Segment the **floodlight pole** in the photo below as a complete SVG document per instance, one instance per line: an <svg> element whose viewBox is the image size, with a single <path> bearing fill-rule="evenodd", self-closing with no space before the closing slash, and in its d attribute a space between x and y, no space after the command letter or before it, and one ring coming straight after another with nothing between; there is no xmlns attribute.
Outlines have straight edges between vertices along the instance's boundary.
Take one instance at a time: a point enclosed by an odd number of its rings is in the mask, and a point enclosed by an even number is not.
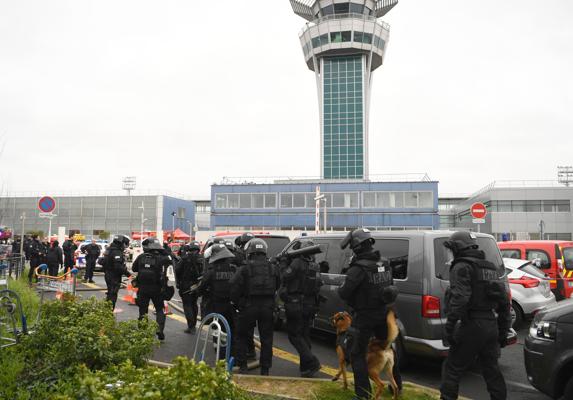
<svg viewBox="0 0 573 400"><path fill-rule="evenodd" d="M24 252L24 240L25 224L26 214L24 211L20 217L22 221L22 227L21 238L20 251L21 267L22 269L25 261Z"/></svg>

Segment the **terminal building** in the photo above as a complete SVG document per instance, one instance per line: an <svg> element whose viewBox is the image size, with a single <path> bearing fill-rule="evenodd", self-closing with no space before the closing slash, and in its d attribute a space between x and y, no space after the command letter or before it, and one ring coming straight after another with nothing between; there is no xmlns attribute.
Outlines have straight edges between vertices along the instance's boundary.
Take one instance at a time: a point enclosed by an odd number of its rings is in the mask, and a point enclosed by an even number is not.
<svg viewBox="0 0 573 400"><path fill-rule="evenodd" d="M573 240L573 214L571 210L571 203L573 199L573 187L563 185L555 181L497 181L488 185L463 201L459 202L447 213L454 218L453 225L458 228L475 230L479 229L473 222L470 212L471 205L477 202L481 202L485 204L488 211L485 221L479 228L481 232L492 234L499 240L536 240L540 239L567 240Z"/></svg>
<svg viewBox="0 0 573 400"><path fill-rule="evenodd" d="M439 229L438 200L438 183L425 176L424 179L414 179L410 181L380 182L361 181L351 182L339 182L335 180L299 181L286 181L276 180L270 183L216 184L211 187L211 230L287 230L314 231L316 220L316 187L320 188L320 193L324 198L320 205L320 230L324 229L324 207L326 207L326 222L327 230L349 230L359 227L366 227L372 230Z"/></svg>
<svg viewBox="0 0 573 400"><path fill-rule="evenodd" d="M64 194L51 196L56 200L56 207L52 214L56 215L52 220L52 234L57 233L58 227L65 227L67 233L83 233L87 238L96 237L103 231L113 234L122 234L129 235L133 232L140 232L143 218L143 231L170 231L178 228L189 234L195 226L195 202L181 198L177 195L153 194L127 195L107 193L94 195L78 195ZM49 220L41 217L38 202L42 195L23 195L17 196L0 198L0 225L9 227L17 234L21 234L24 225L24 233L32 231L40 231L47 235L49 230ZM23 225L21 217L25 216Z"/></svg>

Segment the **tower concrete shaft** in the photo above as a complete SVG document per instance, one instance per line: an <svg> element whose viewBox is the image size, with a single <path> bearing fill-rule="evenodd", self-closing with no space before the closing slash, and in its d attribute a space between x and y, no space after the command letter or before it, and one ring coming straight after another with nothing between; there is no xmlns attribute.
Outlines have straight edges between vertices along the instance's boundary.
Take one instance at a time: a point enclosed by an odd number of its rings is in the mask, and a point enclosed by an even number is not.
<svg viewBox="0 0 573 400"><path fill-rule="evenodd" d="M389 25L377 19L387 14L398 2L398 0L290 0L294 12L308 21L299 35L303 52L308 68L315 72L319 103L321 138L321 178L326 179L368 179L368 143L370 100L373 71L383 64L385 50L389 39Z"/></svg>

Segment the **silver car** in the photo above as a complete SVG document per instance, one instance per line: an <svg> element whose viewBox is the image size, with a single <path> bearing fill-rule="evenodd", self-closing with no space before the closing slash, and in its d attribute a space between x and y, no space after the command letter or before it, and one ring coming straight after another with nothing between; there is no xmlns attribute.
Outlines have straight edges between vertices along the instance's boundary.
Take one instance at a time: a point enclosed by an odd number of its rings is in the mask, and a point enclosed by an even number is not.
<svg viewBox="0 0 573 400"><path fill-rule="evenodd" d="M526 319L530 319L539 311L545 307L556 303L556 299L550 288L549 278L540 270L533 265L531 261L516 259L504 258L503 262L507 270L512 296L512 303L515 314L515 322L516 326L521 325Z"/></svg>

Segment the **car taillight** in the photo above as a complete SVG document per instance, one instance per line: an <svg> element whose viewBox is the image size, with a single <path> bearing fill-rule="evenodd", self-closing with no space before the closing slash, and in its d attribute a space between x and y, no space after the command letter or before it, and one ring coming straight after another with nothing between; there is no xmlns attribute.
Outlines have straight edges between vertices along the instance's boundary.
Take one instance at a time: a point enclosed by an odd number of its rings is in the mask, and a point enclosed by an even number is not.
<svg viewBox="0 0 573 400"><path fill-rule="evenodd" d="M437 297L426 295L422 297L422 318L441 318L441 314L440 299Z"/></svg>
<svg viewBox="0 0 573 400"><path fill-rule="evenodd" d="M509 279L509 283L514 284L518 284L523 286L526 288L534 288L538 286L539 286L539 280L531 278L522 278L518 279Z"/></svg>

